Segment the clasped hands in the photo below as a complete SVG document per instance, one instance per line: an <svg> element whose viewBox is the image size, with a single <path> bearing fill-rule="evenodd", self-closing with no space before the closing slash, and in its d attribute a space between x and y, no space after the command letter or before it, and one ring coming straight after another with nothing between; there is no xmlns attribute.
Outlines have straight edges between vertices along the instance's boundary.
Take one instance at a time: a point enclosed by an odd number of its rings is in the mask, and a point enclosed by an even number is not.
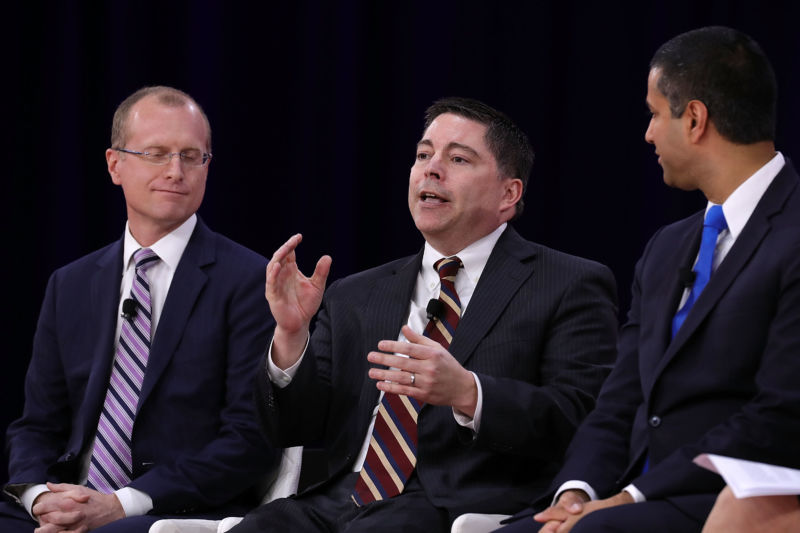
<svg viewBox="0 0 800 533"><path fill-rule="evenodd" d="M407 325L401 331L408 341L383 340L378 343L377 351L372 351L366 356L371 363L390 367L386 369L371 368L368 376L376 381L376 387L383 392L407 395L425 403L450 406L473 418L477 402L477 387L473 376L440 344L411 330ZM303 275L296 263L296 249L302 240L302 234L296 234L284 243L273 255L267 267L265 295L276 323L272 347L273 364L284 370L299 361L308 335L311 319L320 307L332 259L328 255L320 258L311 277Z"/></svg>
<svg viewBox="0 0 800 533"><path fill-rule="evenodd" d="M45 492L37 497L32 508L33 515L38 519L40 526L35 529L35 533L84 533L111 522L125 517L124 510L115 494L104 494L83 486L64 483L57 484L47 482L49 492Z"/></svg>
<svg viewBox="0 0 800 533"><path fill-rule="evenodd" d="M567 490L560 495L556 504L535 515L534 520L543 523L540 533L568 533L580 519L592 512L601 509L635 502L628 492L622 492L612 497L601 500L590 501L585 492L580 490Z"/></svg>

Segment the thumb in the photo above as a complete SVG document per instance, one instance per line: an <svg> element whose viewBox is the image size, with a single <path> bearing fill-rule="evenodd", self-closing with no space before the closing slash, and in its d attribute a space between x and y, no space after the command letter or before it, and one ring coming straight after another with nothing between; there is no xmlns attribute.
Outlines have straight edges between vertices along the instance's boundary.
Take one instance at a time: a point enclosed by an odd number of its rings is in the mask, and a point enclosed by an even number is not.
<svg viewBox="0 0 800 533"><path fill-rule="evenodd" d="M328 255L323 255L318 261L311 279L311 283L316 287L324 289L331 265L333 259Z"/></svg>

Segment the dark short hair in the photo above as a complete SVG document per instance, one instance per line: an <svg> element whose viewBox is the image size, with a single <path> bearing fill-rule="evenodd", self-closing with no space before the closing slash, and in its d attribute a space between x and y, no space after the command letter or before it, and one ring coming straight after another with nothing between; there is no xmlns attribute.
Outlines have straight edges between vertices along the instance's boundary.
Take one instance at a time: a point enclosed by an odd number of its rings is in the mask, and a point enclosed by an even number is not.
<svg viewBox="0 0 800 533"><path fill-rule="evenodd" d="M460 97L448 97L437 100L426 110L424 130L427 129L436 117L442 114L449 113L483 124L487 127L485 139L489 149L495 158L502 178L521 179L523 186L523 194L516 206L515 219L522 214L524 207L524 197L534 159L534 152L525 133L505 114L477 100Z"/></svg>
<svg viewBox="0 0 800 533"><path fill-rule="evenodd" d="M132 107L141 100L149 96L155 96L160 104L172 107L179 107L191 104L198 109L206 126L207 134L207 150L211 151L211 130L209 121L202 107L190 96L181 90L166 86L147 86L136 91L120 103L115 112L112 120L111 143L111 148L123 148L128 139L127 123Z"/></svg>
<svg viewBox="0 0 800 533"><path fill-rule="evenodd" d="M721 135L729 141L739 144L748 144L775 139L777 84L771 64L757 43L749 36L737 30L719 26L711 26L690 31L677 36L661 46L651 60L650 68L661 71L657 87L668 100L672 116L677 118L683 114L689 101L699 100L707 107L709 117Z"/></svg>

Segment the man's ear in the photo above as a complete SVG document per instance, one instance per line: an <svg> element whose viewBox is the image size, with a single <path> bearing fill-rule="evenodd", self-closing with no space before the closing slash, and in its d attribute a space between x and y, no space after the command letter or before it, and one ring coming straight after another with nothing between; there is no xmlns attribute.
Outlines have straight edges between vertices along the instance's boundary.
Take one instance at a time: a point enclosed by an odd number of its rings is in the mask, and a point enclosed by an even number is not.
<svg viewBox="0 0 800 533"><path fill-rule="evenodd" d="M113 149L110 148L106 150L105 156L106 154L107 167L113 183L117 185L121 185L121 180L117 169L117 165L119 161L120 153Z"/></svg>
<svg viewBox="0 0 800 533"><path fill-rule="evenodd" d="M523 190L523 185L520 179L507 178L503 180L504 190L501 206L501 211L504 211L509 208L516 209L515 206L518 203L522 196Z"/></svg>
<svg viewBox="0 0 800 533"><path fill-rule="evenodd" d="M687 105L683 115L687 124L687 131L691 140L696 143L705 133L708 127L708 110L705 104L698 100L691 100Z"/></svg>

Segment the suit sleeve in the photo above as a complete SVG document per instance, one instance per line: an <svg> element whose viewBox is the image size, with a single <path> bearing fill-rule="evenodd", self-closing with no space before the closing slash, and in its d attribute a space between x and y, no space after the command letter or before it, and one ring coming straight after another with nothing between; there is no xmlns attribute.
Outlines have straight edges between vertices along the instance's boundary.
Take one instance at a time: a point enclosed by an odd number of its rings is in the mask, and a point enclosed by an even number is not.
<svg viewBox="0 0 800 533"><path fill-rule="evenodd" d="M557 273L568 279L550 305L535 299L540 296L535 290L530 304L538 308L522 327L534 329L542 327L537 346L527 346L520 355L534 362L532 376L517 375L513 370L495 374L479 373L484 399L481 427L475 444L503 454L533 456L540 460L560 459L579 424L594 406L594 400L614 360L617 328L616 287L612 273L601 265L582 261ZM507 360L514 351L510 342L499 346ZM500 320L516 320L507 315ZM545 281L552 286L552 280Z"/></svg>
<svg viewBox="0 0 800 533"><path fill-rule="evenodd" d="M335 282L327 289L321 308L318 312L310 339L302 361L290 384L281 389L273 385L268 375L266 359L262 360L256 380L256 391L258 414L265 432L270 440L280 447L289 447L318 442L323 438L330 400L331 331L329 313L327 307L339 283Z"/></svg>
<svg viewBox="0 0 800 533"><path fill-rule="evenodd" d="M613 369L601 388L596 407L581 424L567 450L565 463L554 480L548 496L539 501L539 505L549 505L549 500L558 488L567 481L578 480L588 483L602 498L619 491L619 482L630 463L631 435L637 411L643 402L640 378L638 345L639 341L642 298L641 283L644 266L661 231L660 229L650 240L636 265L631 293L631 305L626 322L620 331L616 362Z"/></svg>
<svg viewBox="0 0 800 533"><path fill-rule="evenodd" d="M55 333L57 317L55 312L59 285L56 271L49 280L34 337L32 357L25 380L25 399L23 416L9 426L7 437L7 449L9 456L9 484L40 483L47 481L72 481L67 479L59 479L48 475L48 467L56 463L65 449L70 433L71 414L67 382L58 352L59 348Z"/></svg>

